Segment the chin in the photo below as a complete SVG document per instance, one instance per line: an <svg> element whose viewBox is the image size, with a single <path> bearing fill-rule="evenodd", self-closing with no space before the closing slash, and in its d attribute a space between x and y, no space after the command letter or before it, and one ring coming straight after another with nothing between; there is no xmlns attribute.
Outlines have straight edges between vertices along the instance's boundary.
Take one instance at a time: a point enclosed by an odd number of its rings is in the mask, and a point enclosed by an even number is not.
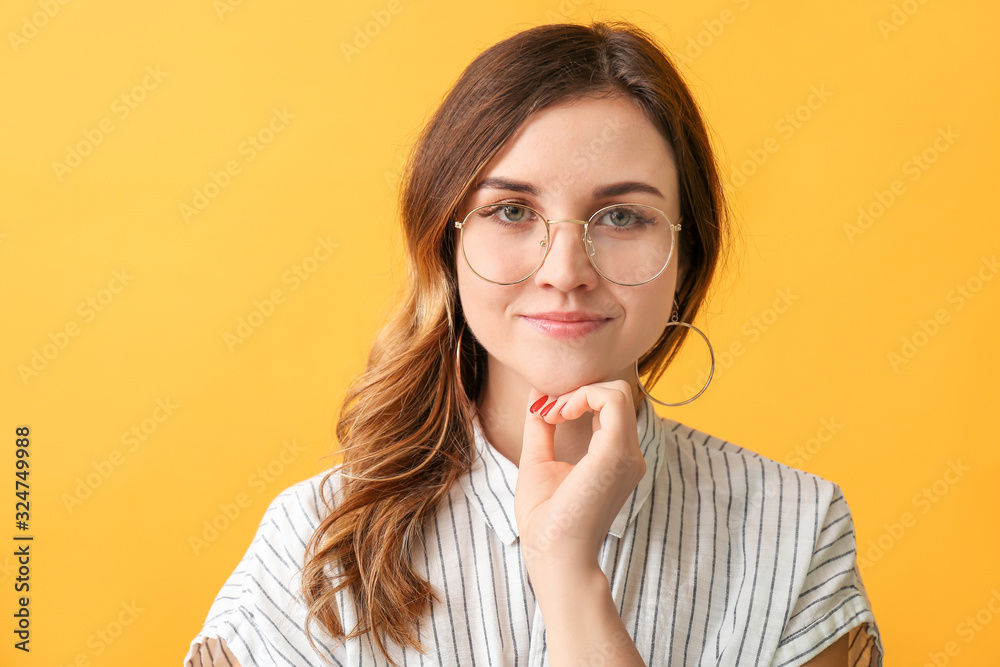
<svg viewBox="0 0 1000 667"><path fill-rule="evenodd" d="M566 394L583 386L617 379L618 376L601 373L582 373L578 372L570 374L554 373L540 378L537 370L527 376L529 383L543 393L554 396Z"/></svg>

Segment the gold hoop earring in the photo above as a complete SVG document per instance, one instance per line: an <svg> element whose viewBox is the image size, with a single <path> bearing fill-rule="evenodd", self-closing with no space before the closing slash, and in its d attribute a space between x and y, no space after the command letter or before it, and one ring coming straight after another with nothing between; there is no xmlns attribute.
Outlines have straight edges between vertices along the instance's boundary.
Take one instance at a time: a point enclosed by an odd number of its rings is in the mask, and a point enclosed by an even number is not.
<svg viewBox="0 0 1000 667"><path fill-rule="evenodd" d="M694 396L686 400L676 403L670 403L662 401L652 396L643 385L641 379L639 372L639 360L635 360L635 368L638 386L641 391L651 400L658 404L670 407L680 406L691 402L700 396L708 387L714 374L715 359L714 355L714 351L708 337L699 329L690 323L678 321L679 306L672 314L671 321L667 323L667 326L684 326L698 333L706 343L709 349L711 360L711 366L706 383ZM676 297L674 301L675 307L677 304Z"/></svg>

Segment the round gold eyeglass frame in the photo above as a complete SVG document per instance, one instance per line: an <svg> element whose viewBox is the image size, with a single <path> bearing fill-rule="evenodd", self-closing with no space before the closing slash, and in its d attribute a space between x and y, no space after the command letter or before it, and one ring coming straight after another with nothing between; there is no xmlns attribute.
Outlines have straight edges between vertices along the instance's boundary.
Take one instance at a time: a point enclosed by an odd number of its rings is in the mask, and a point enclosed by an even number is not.
<svg viewBox="0 0 1000 667"><path fill-rule="evenodd" d="M581 239L591 265L603 278L614 284L622 286L639 286L655 280L670 264L677 242L677 234L681 229L681 223L672 223L667 215L659 208L645 204L625 203L618 203L603 207L594 213L589 220L567 219L549 220L534 208L518 203L498 202L477 207L469 211L461 221L454 219L454 227L459 230L460 237L459 241L466 264L472 272L480 278L491 283L504 286L518 284L528 279L535 274L545 261L550 248L550 225L563 222L584 225ZM545 239L539 243L546 248L537 265L523 278L510 282L498 282L482 276L473 267L466 254L462 234L466 223L472 214L481 209L500 207L506 204L527 210L536 215L545 224L546 232ZM655 210L668 222L671 233L671 246L666 260L658 272L648 279L638 283L625 283L616 281L610 278L598 267L593 258L595 251L588 233L590 223L599 218L604 212L617 208L630 206L639 206Z"/></svg>

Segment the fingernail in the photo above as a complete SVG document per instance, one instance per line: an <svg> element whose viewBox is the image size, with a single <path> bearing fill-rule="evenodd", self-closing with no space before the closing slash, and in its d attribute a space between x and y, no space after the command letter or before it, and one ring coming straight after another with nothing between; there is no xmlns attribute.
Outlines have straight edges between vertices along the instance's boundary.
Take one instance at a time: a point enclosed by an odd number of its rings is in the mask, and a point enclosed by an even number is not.
<svg viewBox="0 0 1000 667"><path fill-rule="evenodd" d="M547 416L548 413L556 403L558 399L556 399L542 409L540 413L541 416Z"/></svg>
<svg viewBox="0 0 1000 667"><path fill-rule="evenodd" d="M539 398L530 408L530 413L535 413L547 400L549 396L546 395Z"/></svg>

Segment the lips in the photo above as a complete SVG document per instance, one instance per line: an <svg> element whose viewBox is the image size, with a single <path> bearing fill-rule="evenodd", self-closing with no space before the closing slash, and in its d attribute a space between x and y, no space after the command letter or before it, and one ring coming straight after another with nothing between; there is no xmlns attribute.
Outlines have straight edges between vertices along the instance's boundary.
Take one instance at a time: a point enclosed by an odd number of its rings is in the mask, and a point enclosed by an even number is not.
<svg viewBox="0 0 1000 667"><path fill-rule="evenodd" d="M547 312L536 313L523 316L531 319L561 322L602 321L610 318L601 314L584 311L551 311Z"/></svg>
<svg viewBox="0 0 1000 667"><path fill-rule="evenodd" d="M547 335L558 338L573 338L590 334L606 325L612 319L599 313L584 311L550 311L529 314L521 316L524 322L533 328Z"/></svg>

